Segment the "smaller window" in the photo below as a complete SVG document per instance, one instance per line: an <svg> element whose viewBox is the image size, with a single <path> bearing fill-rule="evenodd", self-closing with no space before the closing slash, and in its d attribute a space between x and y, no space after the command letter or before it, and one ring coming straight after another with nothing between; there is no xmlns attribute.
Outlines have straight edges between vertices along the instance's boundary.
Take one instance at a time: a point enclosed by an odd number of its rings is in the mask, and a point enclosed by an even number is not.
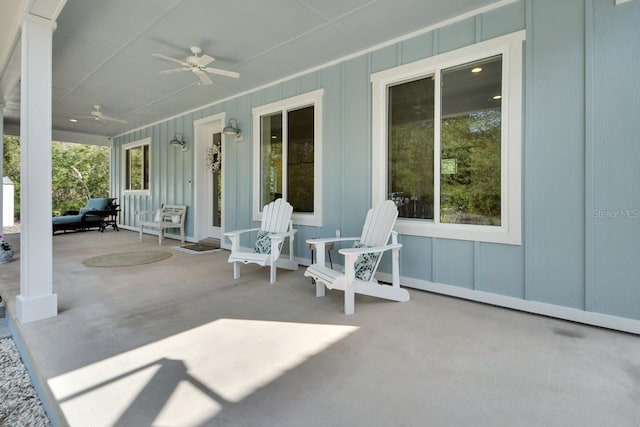
<svg viewBox="0 0 640 427"><path fill-rule="evenodd" d="M141 192L147 194L150 188L150 138L123 145L123 180L125 192Z"/></svg>

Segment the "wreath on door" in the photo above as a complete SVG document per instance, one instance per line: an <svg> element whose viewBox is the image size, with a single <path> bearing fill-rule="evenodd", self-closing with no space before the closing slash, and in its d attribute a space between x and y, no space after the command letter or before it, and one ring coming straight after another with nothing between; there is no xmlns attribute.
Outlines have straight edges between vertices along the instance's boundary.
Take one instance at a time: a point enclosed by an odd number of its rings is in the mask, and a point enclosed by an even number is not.
<svg viewBox="0 0 640 427"><path fill-rule="evenodd" d="M220 144L216 144L214 143L208 148L207 153L207 165L213 173L219 173L221 169L221 163L222 157L220 148Z"/></svg>

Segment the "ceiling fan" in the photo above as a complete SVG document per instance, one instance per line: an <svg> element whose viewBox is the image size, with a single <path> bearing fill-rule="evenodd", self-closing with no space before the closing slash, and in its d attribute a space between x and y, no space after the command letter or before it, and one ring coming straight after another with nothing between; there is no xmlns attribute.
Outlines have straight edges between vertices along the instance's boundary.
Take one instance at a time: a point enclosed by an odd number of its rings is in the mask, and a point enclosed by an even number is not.
<svg viewBox="0 0 640 427"><path fill-rule="evenodd" d="M84 116L77 116L78 119L92 119L99 122L105 121L123 123L127 123L127 121L110 117L101 112L101 105L94 105L95 110L90 113L90 115Z"/></svg>
<svg viewBox="0 0 640 427"><path fill-rule="evenodd" d="M183 61L160 54L154 53L153 56L183 65L184 68L180 68L168 70L160 71L159 74L168 74L185 71L192 71L199 79L201 84L206 85L210 85L213 83L207 73L212 74L235 78L239 78L239 73L206 66L215 60L214 58L208 55L202 55L202 49L198 47L191 47L190 49L193 55L188 57Z"/></svg>

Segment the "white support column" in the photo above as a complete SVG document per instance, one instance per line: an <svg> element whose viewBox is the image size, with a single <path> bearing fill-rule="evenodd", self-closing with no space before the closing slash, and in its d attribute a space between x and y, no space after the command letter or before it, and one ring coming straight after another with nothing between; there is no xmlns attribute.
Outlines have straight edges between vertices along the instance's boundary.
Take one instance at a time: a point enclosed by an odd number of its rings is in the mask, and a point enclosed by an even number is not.
<svg viewBox="0 0 640 427"><path fill-rule="evenodd" d="M20 271L20 294L16 298L16 314L19 321L25 323L51 317L57 315L57 295L53 293L52 266L51 178L52 174L51 149L52 121L52 36L56 26L55 22L32 15L27 14L22 25L21 88L21 125L20 129L21 151L21 202Z"/></svg>

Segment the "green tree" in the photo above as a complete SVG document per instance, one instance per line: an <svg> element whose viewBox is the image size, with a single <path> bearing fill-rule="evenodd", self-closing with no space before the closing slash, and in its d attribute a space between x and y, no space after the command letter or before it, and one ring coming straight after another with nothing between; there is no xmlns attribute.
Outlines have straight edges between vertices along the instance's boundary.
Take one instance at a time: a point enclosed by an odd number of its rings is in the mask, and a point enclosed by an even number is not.
<svg viewBox="0 0 640 427"><path fill-rule="evenodd" d="M20 141L18 137L4 135L3 168L4 175L12 180L14 185L14 207L15 219L19 219L20 213Z"/></svg>
<svg viewBox="0 0 640 427"><path fill-rule="evenodd" d="M453 159L457 167L455 173L442 175L441 184L441 221L449 222L500 225L501 191L500 172L500 110L489 110L476 112L443 120L441 138L442 159Z"/></svg>
<svg viewBox="0 0 640 427"><path fill-rule="evenodd" d="M92 197L109 197L109 191L110 155L108 147L69 143L52 142L52 215L58 215L67 210L76 210L85 205L88 199ZM10 177L15 185L15 210L16 218L19 219L20 211L20 142L18 137L4 136L4 175Z"/></svg>
<svg viewBox="0 0 640 427"><path fill-rule="evenodd" d="M76 210L85 205L88 199L94 197L109 197L109 148L105 147L70 143L53 142L52 147L52 204L53 214L59 214L67 210Z"/></svg>

